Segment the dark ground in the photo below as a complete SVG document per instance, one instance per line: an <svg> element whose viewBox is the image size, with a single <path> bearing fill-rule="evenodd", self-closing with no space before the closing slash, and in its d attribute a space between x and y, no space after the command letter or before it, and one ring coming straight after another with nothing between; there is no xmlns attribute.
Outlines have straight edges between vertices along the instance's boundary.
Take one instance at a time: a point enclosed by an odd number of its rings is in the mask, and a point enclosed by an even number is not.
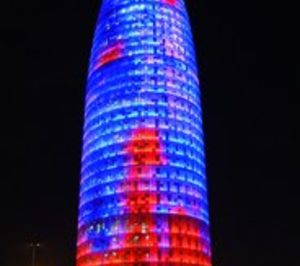
<svg viewBox="0 0 300 266"><path fill-rule="evenodd" d="M201 72L206 140L214 261L214 266L293 266L300 265L299 241L292 226L294 222L290 214L300 210L292 204L299 202L299 195L292 188L292 179L297 173L289 173L291 139L293 132L288 113L291 107L287 94L289 82L286 76L288 69L286 50L283 45L286 41L283 11L279 6L261 1L227 1L187 0L194 32ZM72 0L56 1L12 0L7 3L8 10L4 15L1 30L2 60L5 70L1 90L4 102L1 115L3 128L2 132L4 162L2 170L1 217L2 228L0 266L30 266L30 251L27 245L32 239L39 239L43 245L40 249L38 266L74 266L81 137L84 91L89 53L99 4L99 0L81 1Z"/></svg>

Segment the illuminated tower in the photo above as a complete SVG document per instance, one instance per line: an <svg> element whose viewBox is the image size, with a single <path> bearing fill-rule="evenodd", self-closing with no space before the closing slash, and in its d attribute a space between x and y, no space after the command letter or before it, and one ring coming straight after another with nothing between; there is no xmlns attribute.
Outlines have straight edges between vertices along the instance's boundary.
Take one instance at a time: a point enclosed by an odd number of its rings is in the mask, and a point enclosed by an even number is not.
<svg viewBox="0 0 300 266"><path fill-rule="evenodd" d="M78 228L77 266L119 265L124 266L207 266L211 265L208 206L205 171L205 163L199 83L192 36L188 17L183 0L104 0L96 28L91 56L86 97Z"/></svg>

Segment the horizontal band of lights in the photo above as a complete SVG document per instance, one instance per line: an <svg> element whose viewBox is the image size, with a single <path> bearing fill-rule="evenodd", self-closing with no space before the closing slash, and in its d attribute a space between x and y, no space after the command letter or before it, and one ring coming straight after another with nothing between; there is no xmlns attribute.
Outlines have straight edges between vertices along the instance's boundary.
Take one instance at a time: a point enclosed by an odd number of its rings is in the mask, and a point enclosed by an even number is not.
<svg viewBox="0 0 300 266"><path fill-rule="evenodd" d="M124 266L182 266L186 265L211 266L211 258L209 228L209 220L205 171L204 150L198 76L192 37L188 17L183 0L104 0L97 25L93 45L87 86L83 143L77 251L77 266L119 265Z"/></svg>

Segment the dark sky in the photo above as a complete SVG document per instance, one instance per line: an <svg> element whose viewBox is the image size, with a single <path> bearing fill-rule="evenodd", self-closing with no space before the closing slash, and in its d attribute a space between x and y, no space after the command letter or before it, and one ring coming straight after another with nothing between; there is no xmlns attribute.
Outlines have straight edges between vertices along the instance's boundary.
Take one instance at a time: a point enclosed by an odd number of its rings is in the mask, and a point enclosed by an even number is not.
<svg viewBox="0 0 300 266"><path fill-rule="evenodd" d="M282 46L285 30L279 10L269 3L260 0L246 1L235 1L187 0L194 32L199 61L202 84L211 216L213 248L215 266L300 266L299 242L292 227L291 213L295 210L292 203L299 202L299 195L292 192L288 164L290 160L289 148L292 131L289 122L288 110L290 106L287 95L288 82L286 76L285 51ZM81 1L77 0L30 0L22 1L12 0L7 3L8 10L1 25L1 61L5 67L1 91L3 102L1 115L4 128L1 132L3 143L2 153L5 158L1 177L1 247L0 266L30 266L30 251L27 245L31 240L37 239L43 243L39 255L39 266L74 266L78 191L84 91L88 61L94 27L99 7L100 0Z"/></svg>

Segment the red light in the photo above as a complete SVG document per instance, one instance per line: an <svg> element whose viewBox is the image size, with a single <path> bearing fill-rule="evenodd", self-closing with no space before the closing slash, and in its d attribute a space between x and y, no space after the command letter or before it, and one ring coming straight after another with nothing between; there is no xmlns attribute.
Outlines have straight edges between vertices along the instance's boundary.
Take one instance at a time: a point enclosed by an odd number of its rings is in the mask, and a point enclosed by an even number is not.
<svg viewBox="0 0 300 266"><path fill-rule="evenodd" d="M104 65L108 63L116 60L121 57L123 48L124 48L122 43L118 43L110 47L103 53L102 54L98 60L98 61L94 69L95 70Z"/></svg>
<svg viewBox="0 0 300 266"><path fill-rule="evenodd" d="M125 231L129 231L125 236L123 248L132 247L136 248L131 256L133 262L138 261L146 261L150 258L153 259L158 253L158 236L155 231L156 227L155 218L151 211L157 203L157 199L158 193L140 189L135 187L135 191L128 191L127 196L126 209L132 214L129 218L129 228ZM134 131L132 135L132 139L126 148L126 150L130 158L131 167L129 175L127 178L128 182L132 181L137 182L142 178L148 178L152 171L158 166L163 165L165 161L162 154L162 149L159 137L158 131L154 129L141 128ZM134 213L140 213L140 217L137 219ZM150 248L145 249L146 245Z"/></svg>
<svg viewBox="0 0 300 266"><path fill-rule="evenodd" d="M166 3L170 5L175 5L177 1L178 0L165 0L165 4Z"/></svg>

